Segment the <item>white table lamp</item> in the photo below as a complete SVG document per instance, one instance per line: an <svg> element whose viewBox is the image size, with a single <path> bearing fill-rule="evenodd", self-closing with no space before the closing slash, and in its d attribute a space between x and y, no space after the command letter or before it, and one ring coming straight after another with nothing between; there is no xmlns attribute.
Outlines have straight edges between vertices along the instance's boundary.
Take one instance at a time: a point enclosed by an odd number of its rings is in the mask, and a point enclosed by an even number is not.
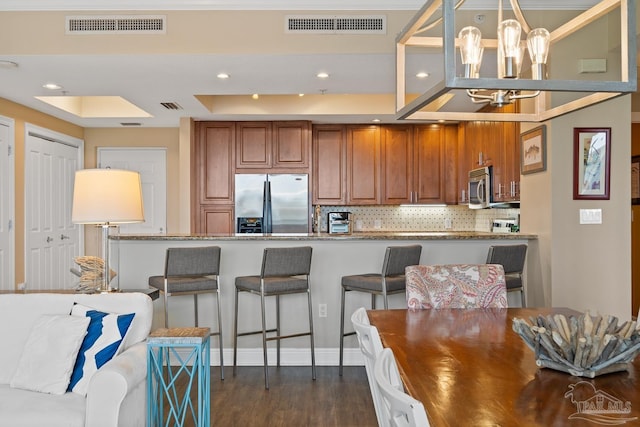
<svg viewBox="0 0 640 427"><path fill-rule="evenodd" d="M119 224L144 222L144 213L140 174L134 171L111 169L84 169L76 171L75 176L72 213L72 222L78 224L94 224L102 228L103 257L104 261L103 281L100 286L100 292L111 292L108 242L109 228Z"/></svg>

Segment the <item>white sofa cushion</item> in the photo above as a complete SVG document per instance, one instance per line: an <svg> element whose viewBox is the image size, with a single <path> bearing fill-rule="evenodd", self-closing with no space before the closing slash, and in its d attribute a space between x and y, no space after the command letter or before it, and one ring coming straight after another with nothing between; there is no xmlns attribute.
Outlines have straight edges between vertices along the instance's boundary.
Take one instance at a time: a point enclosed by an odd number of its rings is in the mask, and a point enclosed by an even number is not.
<svg viewBox="0 0 640 427"><path fill-rule="evenodd" d="M71 316L78 316L91 320L77 357L69 385L69 389L74 392L85 396L90 379L97 370L119 353L128 330L136 313L120 314L111 314L80 304L75 304L72 309Z"/></svg>
<svg viewBox="0 0 640 427"><path fill-rule="evenodd" d="M62 395L55 395L11 388L8 384L0 384L0 427L44 426L49 427L85 427L85 404L86 398L74 393L66 393Z"/></svg>
<svg viewBox="0 0 640 427"><path fill-rule="evenodd" d="M48 314L69 314L74 300L67 295L57 294L7 294L0 297L0 321L2 349L0 353L0 384L9 384L14 374L22 353L23 348L34 324L41 315Z"/></svg>
<svg viewBox="0 0 640 427"><path fill-rule="evenodd" d="M86 334L90 318L66 315L41 315L33 326L23 350L17 369L10 383L11 387L24 389L53 394L62 394L66 392L78 352Z"/></svg>

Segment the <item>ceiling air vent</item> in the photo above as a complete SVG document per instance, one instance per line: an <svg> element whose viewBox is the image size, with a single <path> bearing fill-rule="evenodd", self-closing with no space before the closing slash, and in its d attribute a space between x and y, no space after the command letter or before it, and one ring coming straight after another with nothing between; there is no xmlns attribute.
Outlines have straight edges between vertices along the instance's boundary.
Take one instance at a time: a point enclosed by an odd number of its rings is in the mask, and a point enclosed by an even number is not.
<svg viewBox="0 0 640 427"><path fill-rule="evenodd" d="M66 34L166 34L166 16L162 15L95 15L91 16L66 16Z"/></svg>
<svg viewBox="0 0 640 427"><path fill-rule="evenodd" d="M132 127L141 126L141 123L137 122L120 122L121 126L128 127Z"/></svg>
<svg viewBox="0 0 640 427"><path fill-rule="evenodd" d="M169 110L181 110L183 109L178 103L174 102L161 102L161 105L165 108Z"/></svg>
<svg viewBox="0 0 640 427"><path fill-rule="evenodd" d="M382 15L369 15L365 16L347 15L338 16L332 15L300 15L292 16L290 15L285 17L285 33L292 33L321 34L386 34L386 16Z"/></svg>

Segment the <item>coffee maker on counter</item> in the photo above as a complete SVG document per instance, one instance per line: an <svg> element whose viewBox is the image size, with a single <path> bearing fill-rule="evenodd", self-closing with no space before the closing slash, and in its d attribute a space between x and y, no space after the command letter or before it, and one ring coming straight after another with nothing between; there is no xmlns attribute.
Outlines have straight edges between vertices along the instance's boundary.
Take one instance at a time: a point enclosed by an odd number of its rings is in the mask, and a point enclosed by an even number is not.
<svg viewBox="0 0 640 427"><path fill-rule="evenodd" d="M328 232L331 234L351 234L351 229L350 212L329 212L327 221L328 227Z"/></svg>

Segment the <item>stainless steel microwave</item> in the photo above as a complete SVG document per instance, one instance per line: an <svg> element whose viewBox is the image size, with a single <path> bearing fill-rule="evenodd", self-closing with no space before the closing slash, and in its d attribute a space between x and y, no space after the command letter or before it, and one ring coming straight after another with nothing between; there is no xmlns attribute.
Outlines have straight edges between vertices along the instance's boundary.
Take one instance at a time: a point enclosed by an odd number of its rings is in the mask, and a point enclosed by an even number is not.
<svg viewBox="0 0 640 427"><path fill-rule="evenodd" d="M469 208L474 209L481 209L490 207L490 206L493 201L493 194L492 187L493 179L491 166L487 166L472 170L469 173L468 191L469 203Z"/></svg>

